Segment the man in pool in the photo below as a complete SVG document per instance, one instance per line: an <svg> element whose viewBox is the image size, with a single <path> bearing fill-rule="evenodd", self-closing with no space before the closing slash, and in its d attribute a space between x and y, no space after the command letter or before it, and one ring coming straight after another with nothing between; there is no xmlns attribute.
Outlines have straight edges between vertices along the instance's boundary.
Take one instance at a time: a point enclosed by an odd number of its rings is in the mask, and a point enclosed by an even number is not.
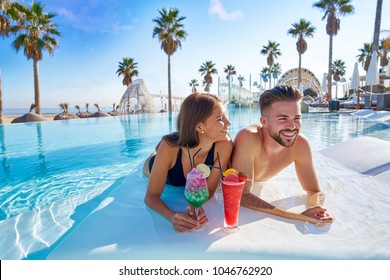
<svg viewBox="0 0 390 280"><path fill-rule="evenodd" d="M300 103L302 96L298 89L290 86L278 86L264 92L261 96L259 102L261 115L260 123L249 126L239 131L235 138L232 159L232 166L236 169L247 173L248 179L245 185L241 202L242 206L282 217L310 222L319 226L332 223L334 219L320 204L322 196L313 163L311 149L308 141L303 135L299 134L301 126L301 116ZM307 209L301 213L293 213L274 206L251 193L254 182L267 180L274 176L293 162L299 182L307 194Z"/></svg>

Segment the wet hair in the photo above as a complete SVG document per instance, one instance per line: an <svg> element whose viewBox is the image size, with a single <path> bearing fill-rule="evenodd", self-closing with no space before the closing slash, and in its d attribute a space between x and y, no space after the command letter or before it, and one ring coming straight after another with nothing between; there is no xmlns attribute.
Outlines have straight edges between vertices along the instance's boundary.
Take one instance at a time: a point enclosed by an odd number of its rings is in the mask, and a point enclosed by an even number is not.
<svg viewBox="0 0 390 280"><path fill-rule="evenodd" d="M296 88L292 86L288 85L283 85L285 86L275 86L274 88L267 90L262 94L260 95L259 104L261 114L264 115L264 113L275 102L298 102L302 99L302 95L300 91Z"/></svg>
<svg viewBox="0 0 390 280"><path fill-rule="evenodd" d="M203 122L212 115L214 109L218 107L222 102L217 96L207 93L194 93L186 97L181 106L179 114L177 120L177 131L173 133L164 136L162 139L167 141L171 145L184 147L188 145L190 148L195 147L199 144L199 140L198 136L196 132L196 127L198 123Z"/></svg>

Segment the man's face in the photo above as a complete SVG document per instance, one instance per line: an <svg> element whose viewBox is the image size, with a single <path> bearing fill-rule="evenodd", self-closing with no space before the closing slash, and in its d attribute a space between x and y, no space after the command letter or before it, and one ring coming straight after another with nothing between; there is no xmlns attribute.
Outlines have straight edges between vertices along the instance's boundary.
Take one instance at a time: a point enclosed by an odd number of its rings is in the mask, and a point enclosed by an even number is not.
<svg viewBox="0 0 390 280"><path fill-rule="evenodd" d="M295 142L298 136L301 126L301 113L300 104L297 102L274 102L271 106L264 114L261 118L261 123L267 130L269 134L276 142L285 147L291 147Z"/></svg>

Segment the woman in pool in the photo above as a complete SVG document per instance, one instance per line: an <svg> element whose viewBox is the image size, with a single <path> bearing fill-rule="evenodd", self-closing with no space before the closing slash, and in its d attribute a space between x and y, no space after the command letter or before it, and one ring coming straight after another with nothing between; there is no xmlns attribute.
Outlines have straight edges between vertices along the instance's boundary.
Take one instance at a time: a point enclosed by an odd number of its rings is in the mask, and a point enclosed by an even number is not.
<svg viewBox="0 0 390 280"><path fill-rule="evenodd" d="M172 222L174 229L178 232L184 232L191 231L206 223L207 218L201 206L198 221L192 217L193 207L189 206L186 212L176 212L169 208L161 198L165 185L168 184L175 186L185 186L186 174L190 172L191 168L190 158L193 159L193 166L203 163L210 166L219 166L217 155L218 153L222 170L227 168L232 150L233 145L230 137L228 133L228 128L231 124L226 117L223 104L219 98L211 94L205 93L195 93L188 96L183 102L177 120L177 131L164 136L158 145L155 152L147 159L144 165L144 173L149 179L148 187L145 197L145 202L148 206L162 215ZM212 167L210 175L207 179L210 197L212 197L220 180L220 170ZM188 149L190 154L189 158Z"/></svg>

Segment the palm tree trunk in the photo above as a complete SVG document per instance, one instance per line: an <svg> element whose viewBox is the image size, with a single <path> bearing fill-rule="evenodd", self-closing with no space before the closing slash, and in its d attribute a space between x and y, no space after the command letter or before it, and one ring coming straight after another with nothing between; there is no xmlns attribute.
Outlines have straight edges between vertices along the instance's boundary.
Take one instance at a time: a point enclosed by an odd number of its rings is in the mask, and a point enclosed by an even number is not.
<svg viewBox="0 0 390 280"><path fill-rule="evenodd" d="M379 39L381 20L382 4L382 0L377 0L376 15L375 19L374 34L372 49L374 51L378 52L379 46Z"/></svg>
<svg viewBox="0 0 390 280"><path fill-rule="evenodd" d="M299 60L298 75L298 89L300 89L301 81L301 54L299 51Z"/></svg>
<svg viewBox="0 0 390 280"><path fill-rule="evenodd" d="M172 103L171 86L171 68L170 57L171 57L168 53L168 111L170 112L174 111L172 109Z"/></svg>
<svg viewBox="0 0 390 280"><path fill-rule="evenodd" d="M272 89L271 85L272 86L271 82L272 80L272 75L270 71L269 73L269 89Z"/></svg>
<svg viewBox="0 0 390 280"><path fill-rule="evenodd" d="M35 106L35 111L38 115L39 114L41 113L40 102L40 90L39 77L39 73L38 60L34 59L33 59L34 77L34 97L36 108Z"/></svg>
<svg viewBox="0 0 390 280"><path fill-rule="evenodd" d="M330 40L329 41L329 54L328 71L327 81L328 85L328 101L330 102L332 99L332 61L333 43L333 35L329 35Z"/></svg>

